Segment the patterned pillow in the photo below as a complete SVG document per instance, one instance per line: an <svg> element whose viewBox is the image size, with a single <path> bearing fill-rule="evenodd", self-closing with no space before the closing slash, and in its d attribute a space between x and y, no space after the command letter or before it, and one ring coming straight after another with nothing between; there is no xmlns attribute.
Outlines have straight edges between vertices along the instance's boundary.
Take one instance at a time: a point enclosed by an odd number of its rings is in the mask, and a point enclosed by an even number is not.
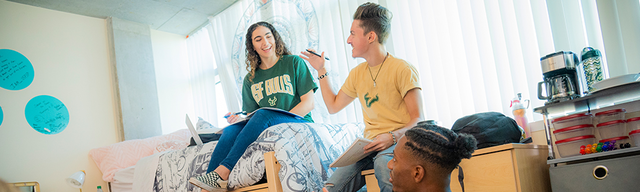
<svg viewBox="0 0 640 192"><path fill-rule="evenodd" d="M154 153L156 153L171 150L178 150L186 148L189 144L188 142L180 140L169 140L171 141L166 141L160 144L155 148Z"/></svg>
<svg viewBox="0 0 640 192"><path fill-rule="evenodd" d="M125 141L98 148L95 148L89 151L89 154L103 174L103 180L109 182L113 182L113 177L117 171L135 165L138 160L142 158L153 154L159 145L167 141L177 140L186 142L190 139L191 135L187 128L172 133L164 135L143 139L138 139Z"/></svg>

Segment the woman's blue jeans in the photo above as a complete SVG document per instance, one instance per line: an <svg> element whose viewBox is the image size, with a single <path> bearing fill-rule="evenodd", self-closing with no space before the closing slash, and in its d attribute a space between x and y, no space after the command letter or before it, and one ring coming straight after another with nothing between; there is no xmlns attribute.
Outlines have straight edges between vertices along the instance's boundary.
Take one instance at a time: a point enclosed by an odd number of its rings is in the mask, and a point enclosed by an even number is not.
<svg viewBox="0 0 640 192"><path fill-rule="evenodd" d="M299 117L295 117L291 115L272 110L264 109L258 109L248 121L246 121L231 125L223 129L223 132L211 156L211 159L208 166L207 173L211 172L221 165L231 170L234 168L237 162L244 153L248 146L255 141L262 132L269 127L272 126L283 123L307 123L309 122Z"/></svg>

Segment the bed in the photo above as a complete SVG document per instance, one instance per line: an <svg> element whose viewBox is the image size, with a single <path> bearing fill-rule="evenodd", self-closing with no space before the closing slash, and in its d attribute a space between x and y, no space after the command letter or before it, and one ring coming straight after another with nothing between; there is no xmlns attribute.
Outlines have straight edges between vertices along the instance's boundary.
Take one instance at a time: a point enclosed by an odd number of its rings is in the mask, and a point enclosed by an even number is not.
<svg viewBox="0 0 640 192"><path fill-rule="evenodd" d="M269 186L278 184L282 191L319 191L335 169L328 166L334 161L357 137L362 135L364 124L343 124L297 123L287 123L270 127L263 132L256 141L249 146L235 167L231 172L228 185L230 189L242 190L257 183L263 179L265 175L272 175L263 186ZM176 150L170 150L147 156L139 160L134 166L119 170L110 182L113 192L128 191L200 191L200 189L190 184L188 179L205 173L208 166L208 162L217 142L213 141L200 146L194 146ZM274 171L269 172L269 168ZM277 162L268 163L277 160Z"/></svg>

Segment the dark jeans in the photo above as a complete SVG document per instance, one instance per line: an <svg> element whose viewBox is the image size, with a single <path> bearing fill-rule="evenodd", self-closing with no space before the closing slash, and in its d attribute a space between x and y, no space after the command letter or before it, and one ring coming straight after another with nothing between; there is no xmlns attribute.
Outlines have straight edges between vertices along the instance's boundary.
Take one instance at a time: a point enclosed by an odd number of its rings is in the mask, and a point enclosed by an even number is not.
<svg viewBox="0 0 640 192"><path fill-rule="evenodd" d="M389 148L371 155L351 165L337 168L326 183L325 187L331 192L347 192L360 190L365 184L365 178L361 174L362 171L374 168L377 181L381 192L392 192L392 185L389 181L390 175L390 170L387 166L387 163L394 157L386 154L393 154L396 145L394 145Z"/></svg>
<svg viewBox="0 0 640 192"><path fill-rule="evenodd" d="M263 131L269 127L272 126L283 123L307 123L309 122L299 117L297 117L276 111L263 109L258 109L249 120L228 126L229 127L224 128L223 133L218 142L212 154L207 171L208 173L216 169L220 165L224 166L230 170L232 170L249 145L254 142Z"/></svg>

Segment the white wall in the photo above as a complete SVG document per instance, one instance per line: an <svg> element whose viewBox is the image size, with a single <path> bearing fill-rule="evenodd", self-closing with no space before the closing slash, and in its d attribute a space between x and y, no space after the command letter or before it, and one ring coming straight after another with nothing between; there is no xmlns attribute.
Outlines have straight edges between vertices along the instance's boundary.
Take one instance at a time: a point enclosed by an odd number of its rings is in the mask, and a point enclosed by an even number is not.
<svg viewBox="0 0 640 192"><path fill-rule="evenodd" d="M189 83L189 66L188 61L186 40L185 36L154 30L150 32L152 44L159 104L160 110L160 116L162 127L162 133L167 134L177 130L187 128L185 124L185 114L188 114L195 125L197 118L194 114L193 101Z"/></svg>
<svg viewBox="0 0 640 192"><path fill-rule="evenodd" d="M113 53L111 58L115 61L115 65L118 90L118 109L121 113L122 123L122 128L125 140L140 139L161 135L162 131L160 117L160 111L158 101L158 96L151 38L149 25L111 17L107 21L110 50Z"/></svg>
<svg viewBox="0 0 640 192"><path fill-rule="evenodd" d="M40 183L42 191L78 191L66 184L65 178L80 170L86 170L87 176L83 187L84 191L94 191L99 184L105 188L107 183L101 180L102 174L88 155L90 149L103 146L117 142L115 108L112 73L110 66L106 22L105 20L34 7L0 0L0 49L12 49L25 55L33 65L35 70L35 77L32 84L23 90L11 91L0 88L0 105L4 113L4 121L0 127L0 177L8 182L35 181ZM24 110L28 100L39 95L51 95L62 101L69 111L70 119L68 126L60 133L53 135L46 135L32 129L25 119Z"/></svg>

